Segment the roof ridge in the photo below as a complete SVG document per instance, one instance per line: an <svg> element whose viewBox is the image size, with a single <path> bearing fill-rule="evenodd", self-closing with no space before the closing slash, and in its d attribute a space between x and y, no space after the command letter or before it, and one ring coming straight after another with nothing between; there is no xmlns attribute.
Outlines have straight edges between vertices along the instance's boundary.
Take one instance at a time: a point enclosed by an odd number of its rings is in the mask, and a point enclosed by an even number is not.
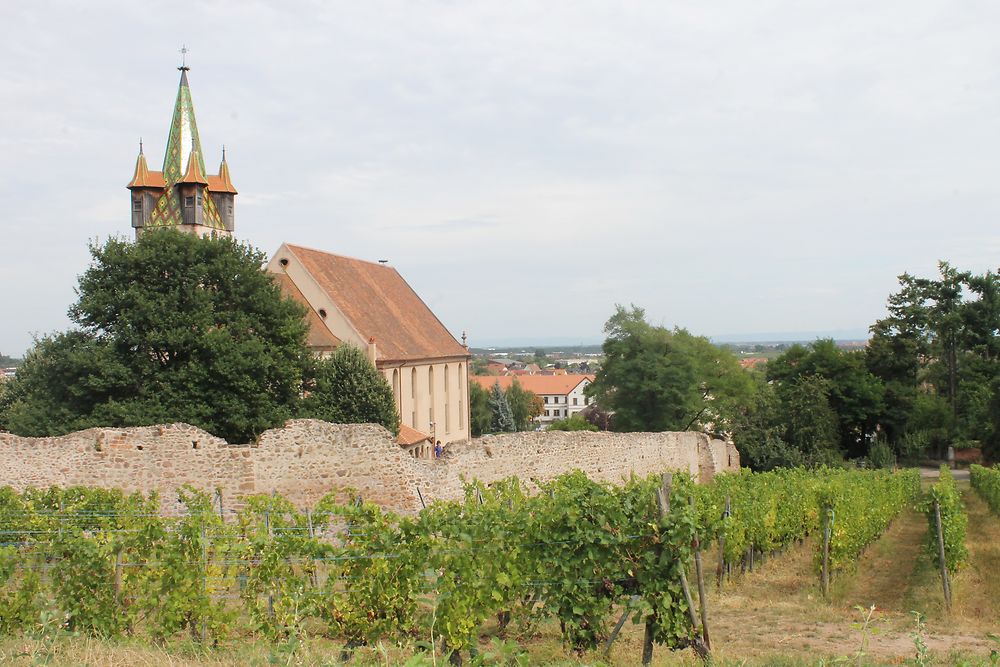
<svg viewBox="0 0 1000 667"><path fill-rule="evenodd" d="M368 264L380 268L387 269L398 272L393 266L376 261L369 260L347 255L340 254L301 245L285 242L285 245L290 248L297 248L303 250L319 253L325 255Z"/></svg>

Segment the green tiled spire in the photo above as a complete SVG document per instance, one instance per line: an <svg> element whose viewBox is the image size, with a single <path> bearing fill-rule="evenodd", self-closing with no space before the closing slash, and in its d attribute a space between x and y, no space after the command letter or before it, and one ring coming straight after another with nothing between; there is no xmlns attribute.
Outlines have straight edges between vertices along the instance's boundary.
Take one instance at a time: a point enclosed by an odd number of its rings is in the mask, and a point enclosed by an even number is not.
<svg viewBox="0 0 1000 667"><path fill-rule="evenodd" d="M200 157L203 153L196 122L192 98L187 78L188 67L181 67L181 77L172 117L163 165L163 172L166 188L172 187L184 174L192 148L199 154L199 167L202 173L206 173L204 164Z"/></svg>
<svg viewBox="0 0 1000 667"><path fill-rule="evenodd" d="M195 116L193 103L187 77L188 66L180 66L181 77L172 117L163 165L164 193L158 200L146 225L150 227L178 225L182 224L181 201L175 187L183 178L191 157L197 160L197 166L202 174L206 173ZM204 217L203 225L222 231L225 227L209 194L205 192Z"/></svg>

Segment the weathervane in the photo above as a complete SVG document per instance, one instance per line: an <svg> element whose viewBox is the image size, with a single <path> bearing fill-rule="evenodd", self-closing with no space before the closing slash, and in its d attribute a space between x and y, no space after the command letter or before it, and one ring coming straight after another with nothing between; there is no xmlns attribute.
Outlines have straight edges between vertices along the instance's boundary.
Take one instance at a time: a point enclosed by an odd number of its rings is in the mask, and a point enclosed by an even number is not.
<svg viewBox="0 0 1000 667"><path fill-rule="evenodd" d="M182 71L188 71L190 68L186 66L186 53L190 51L186 47L186 45L182 45L182 47L179 51L182 56L182 65L178 69Z"/></svg>

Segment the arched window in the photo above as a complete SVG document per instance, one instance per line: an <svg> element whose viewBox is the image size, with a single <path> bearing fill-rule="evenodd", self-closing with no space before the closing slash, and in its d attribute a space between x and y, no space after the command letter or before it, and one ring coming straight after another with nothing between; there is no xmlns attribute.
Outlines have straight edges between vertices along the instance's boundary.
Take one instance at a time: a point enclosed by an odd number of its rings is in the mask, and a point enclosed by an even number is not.
<svg viewBox="0 0 1000 667"><path fill-rule="evenodd" d="M428 366L428 391L429 399L428 418L429 424L433 423L435 418L434 413L434 406L435 402L434 397L434 371L433 366Z"/></svg>
<svg viewBox="0 0 1000 667"><path fill-rule="evenodd" d="M464 389L463 363L458 365L458 386L457 386L460 398L458 406L458 426L459 430L464 430L464 396L466 396Z"/></svg>
<svg viewBox="0 0 1000 667"><path fill-rule="evenodd" d="M445 433L451 433L450 412L450 396L449 373L449 367L446 363L444 366L444 390L445 394L444 398L445 404L444 403L445 415Z"/></svg>
<svg viewBox="0 0 1000 667"><path fill-rule="evenodd" d="M417 428L417 381L417 372L416 368L412 368L411 373L411 420L410 426L413 428Z"/></svg>
<svg viewBox="0 0 1000 667"><path fill-rule="evenodd" d="M400 396L400 390L399 381L400 383L399 370L394 368L392 375L392 390L398 405L398 403Z"/></svg>

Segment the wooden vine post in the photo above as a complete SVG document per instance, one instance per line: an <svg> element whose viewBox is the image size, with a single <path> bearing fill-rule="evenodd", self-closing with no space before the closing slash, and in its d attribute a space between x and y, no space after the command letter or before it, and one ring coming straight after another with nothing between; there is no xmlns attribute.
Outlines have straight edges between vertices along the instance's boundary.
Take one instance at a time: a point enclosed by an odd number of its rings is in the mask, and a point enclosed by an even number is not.
<svg viewBox="0 0 1000 667"><path fill-rule="evenodd" d="M661 527L665 525L669 515L670 507L670 496L672 488L672 473L664 473L661 478L661 485L656 489L659 523ZM657 617L655 612L646 621L644 634L642 660L642 665L649 665L652 660L654 639ZM655 546L658 561L663 558L662 552L663 548L662 543Z"/></svg>
<svg viewBox="0 0 1000 667"><path fill-rule="evenodd" d="M265 527L267 531L269 544L273 543L273 530L271 526L270 515L270 509L265 511ZM268 612L269 616L274 617L275 614L274 609L274 599L273 592L269 592L267 598Z"/></svg>
<svg viewBox="0 0 1000 667"><path fill-rule="evenodd" d="M830 544L832 533L833 510L828 505L824 510L823 550L822 555L822 566L821 583L823 596L827 597L829 592L830 574Z"/></svg>
<svg viewBox="0 0 1000 667"><path fill-rule="evenodd" d="M705 590L701 557L700 552L700 540L696 529L693 537L692 544L694 555L699 598L699 602L702 630L702 637L706 649L711 651L707 609L707 598ZM694 509L694 498L693 495L689 498L689 503Z"/></svg>
<svg viewBox="0 0 1000 667"><path fill-rule="evenodd" d="M939 501L935 499L934 504L935 525L937 537L939 562L940 566L945 606L949 612L952 604L952 598L946 558L941 514Z"/></svg>
<svg viewBox="0 0 1000 667"><path fill-rule="evenodd" d="M726 543L725 530L720 533L719 542L719 564L717 570L717 588L721 589L724 575L726 571L725 548ZM730 516L731 510L731 500L728 494L725 500L725 507L723 515L723 521Z"/></svg>
<svg viewBox="0 0 1000 667"><path fill-rule="evenodd" d="M670 499L673 477L672 473L664 473L661 478L661 484L656 490L659 520L660 526L665 526L669 518L670 506ZM643 646L642 665L649 665L652 660L655 631L658 620L655 613L646 621ZM698 622L690 589L686 576L683 563L678 563L679 577L688 611L689 619L693 628L698 631ZM700 637L696 636L694 643L694 649L699 656L706 661L709 657L709 652L706 641L702 638L707 636L707 632ZM700 557L696 557L696 563L699 579L699 594L703 596L704 590L703 581L701 576ZM658 559L663 559L662 545L656 545ZM703 614L707 613L703 604L702 610Z"/></svg>

